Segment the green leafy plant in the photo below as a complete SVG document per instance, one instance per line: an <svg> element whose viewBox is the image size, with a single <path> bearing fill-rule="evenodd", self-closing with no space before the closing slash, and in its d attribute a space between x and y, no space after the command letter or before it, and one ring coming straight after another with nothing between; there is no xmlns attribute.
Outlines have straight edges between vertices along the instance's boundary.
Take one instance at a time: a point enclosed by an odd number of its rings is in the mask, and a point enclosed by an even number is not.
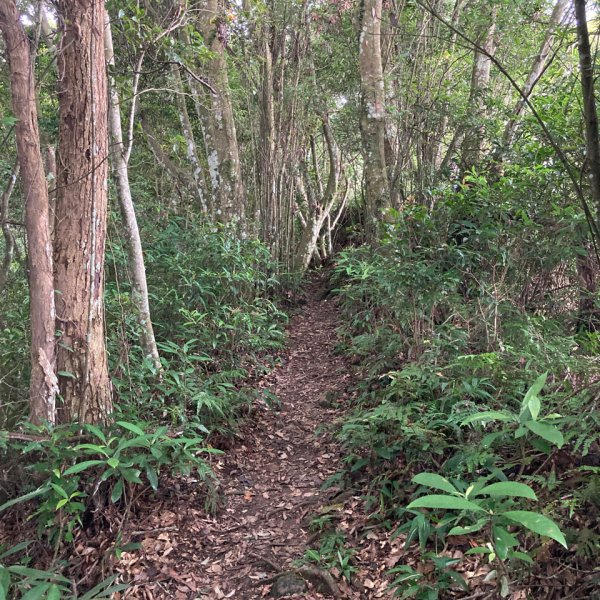
<svg viewBox="0 0 600 600"><path fill-rule="evenodd" d="M37 504L34 514L40 533L46 534L55 545L72 542L75 530L81 527L84 513L90 509L90 504L117 504L132 501L134 487L145 486L157 491L161 473L189 475L194 469L200 480L209 484L209 491L214 488L211 483L214 476L203 455L220 452L204 445L203 436L170 435L166 427L160 427L148 432L147 424L117 421L106 431L89 424L83 426L83 442L78 426L57 428L49 432L49 437L28 443L22 448L23 454L32 454L36 459L31 468L42 477L39 487L0 506L0 512L20 502L35 500Z"/></svg>
<svg viewBox="0 0 600 600"><path fill-rule="evenodd" d="M540 394L547 380L547 373L540 375L524 395L519 414L504 410L481 411L470 415L462 420L463 426L475 423L482 423L500 421L510 426L516 440L532 434L559 448L564 444L564 437L560 430L553 423L562 416L556 413L551 413L544 416L540 415L542 403L542 398ZM492 439L499 434L490 434L484 444Z"/></svg>
<svg viewBox="0 0 600 600"><path fill-rule="evenodd" d="M532 558L528 553L517 549L521 544L513 531L515 527L522 527L540 536L551 538L567 549L567 543L564 535L554 521L539 511L521 510L517 501L524 499L536 501L537 497L533 489L528 485L518 482L503 480L489 483L490 477L481 478L470 484L460 481L454 483L439 474L426 472L417 475L412 479L416 484L444 492L443 494L430 494L419 497L407 506L406 510L427 509L435 512L444 511L444 516L437 525L447 531L447 535L482 535L486 540L483 544L466 552L471 554L475 553L486 554L491 562L497 560L501 563L503 574L500 581L503 590L507 588L508 582L504 561L516 559L532 563Z"/></svg>
<svg viewBox="0 0 600 600"><path fill-rule="evenodd" d="M117 575L112 576L104 580L91 589L82 594L74 594L72 590L72 581L57 573L33 568L27 565L28 559L12 562L15 556L23 553L29 547L29 542L23 542L7 549L3 549L0 545L0 598L8 600L14 598L21 598L25 600L101 600L113 598L116 593L128 589L128 584L116 584Z"/></svg>
<svg viewBox="0 0 600 600"><path fill-rule="evenodd" d="M458 559L437 556L433 553L429 552L422 557L423 563L431 564L434 568L428 578L423 573L409 565L400 565L387 571L387 575L394 577L388 589L394 590L394 597L407 598L414 598L418 600L437 600L442 593L454 585L466 590L468 587L463 578L455 571L451 567L459 563Z"/></svg>
<svg viewBox="0 0 600 600"><path fill-rule="evenodd" d="M314 563L328 570L335 567L347 581L351 581L353 575L356 571L353 561L355 550L347 546L344 535L337 530L328 531L322 535L320 545L318 549L308 549L304 554L304 561Z"/></svg>

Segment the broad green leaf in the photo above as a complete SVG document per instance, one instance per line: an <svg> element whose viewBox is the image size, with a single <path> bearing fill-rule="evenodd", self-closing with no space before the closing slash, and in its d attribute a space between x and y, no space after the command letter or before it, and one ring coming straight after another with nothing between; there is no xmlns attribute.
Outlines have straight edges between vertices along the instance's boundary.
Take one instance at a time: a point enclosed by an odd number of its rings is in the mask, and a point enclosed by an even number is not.
<svg viewBox="0 0 600 600"><path fill-rule="evenodd" d="M152 488L155 492L158 488L158 475L155 469L150 465L149 464L146 468L146 475L150 484Z"/></svg>
<svg viewBox="0 0 600 600"><path fill-rule="evenodd" d="M564 438L561 432L554 426L546 423L535 421L526 421L525 426L532 432L560 448L561 448L564 443Z"/></svg>
<svg viewBox="0 0 600 600"><path fill-rule="evenodd" d="M33 491L18 497L10 500L0 506L0 512L10 507L19 503L28 501L47 492L49 488L44 486Z"/></svg>
<svg viewBox="0 0 600 600"><path fill-rule="evenodd" d="M486 486L475 493L475 496L480 495L516 497L521 497L533 500L537 500L536 494L531 487L525 484L516 482L505 481L503 482L497 482Z"/></svg>
<svg viewBox="0 0 600 600"><path fill-rule="evenodd" d="M408 511L415 508L445 509L450 510L465 510L473 512L485 512L483 508L476 503L466 500L465 498L445 495L427 495L429 496L424 496L410 503L407 507Z"/></svg>
<svg viewBox="0 0 600 600"><path fill-rule="evenodd" d="M11 575L8 569L0 565L0 600L6 600L8 596L9 588L10 587Z"/></svg>
<svg viewBox="0 0 600 600"><path fill-rule="evenodd" d="M56 484L52 483L51 482L51 486L57 494L63 498L68 500L69 497L66 491L60 486Z"/></svg>
<svg viewBox="0 0 600 600"><path fill-rule="evenodd" d="M122 421L117 421L117 425L121 426L121 427L130 431L131 432L141 436L145 435L145 432L138 426L134 424L128 422Z"/></svg>
<svg viewBox="0 0 600 600"><path fill-rule="evenodd" d="M517 551L509 551L509 558L513 559L518 559L528 563L529 564L534 564L534 562L532 558L527 554L523 552Z"/></svg>
<svg viewBox="0 0 600 600"><path fill-rule="evenodd" d="M458 535L464 535L472 533L479 531L488 523L488 519L482 519L471 525L462 527L458 526L451 529L448 533L449 536Z"/></svg>
<svg viewBox="0 0 600 600"><path fill-rule="evenodd" d="M498 525L492 526L492 533L495 551L501 560L506 560L510 549L518 545L518 542L514 536L508 532L505 528Z"/></svg>
<svg viewBox="0 0 600 600"><path fill-rule="evenodd" d="M537 397L543 388L545 384L547 379L548 373L546 372L538 377L526 393L523 402L523 408L527 407L531 398Z"/></svg>
<svg viewBox="0 0 600 600"><path fill-rule="evenodd" d="M31 542L29 541L23 541L16 545L11 547L4 552L0 554L0 560L4 559L7 557L27 549Z"/></svg>
<svg viewBox="0 0 600 600"><path fill-rule="evenodd" d="M104 464L104 461L95 459L97 460L90 460L81 462L74 465L64 471L63 475L70 475L79 473L85 470L98 465Z"/></svg>
<svg viewBox="0 0 600 600"><path fill-rule="evenodd" d="M529 401L528 405L529 411L533 420L536 421L541 409L541 404L540 400L538 396L533 396Z"/></svg>
<svg viewBox="0 0 600 600"><path fill-rule="evenodd" d="M123 493L124 485L123 478L119 478L112 491L111 496L111 501L112 503L116 503L121 497Z"/></svg>
<svg viewBox="0 0 600 600"><path fill-rule="evenodd" d="M20 600L38 600L42 598L46 593L50 587L51 584L46 582L47 583L41 583L35 586L22 596Z"/></svg>
<svg viewBox="0 0 600 600"><path fill-rule="evenodd" d="M87 424L83 427L88 431L94 435L99 439L105 444L106 444L106 438L104 434L97 426L89 424Z"/></svg>
<svg viewBox="0 0 600 600"><path fill-rule="evenodd" d="M120 460L119 462L119 458L115 457L110 457L106 462L110 467L114 469L118 467Z"/></svg>
<svg viewBox="0 0 600 600"><path fill-rule="evenodd" d="M448 493L458 495L459 493L456 489L447 479L436 473L431 473L425 472L417 475L412 478L412 481L420 485L424 485L431 488L439 489Z"/></svg>
<svg viewBox="0 0 600 600"><path fill-rule="evenodd" d="M85 454L91 454L89 453L97 454L101 454L107 457L110 456L105 447L94 444L84 443L85 444L80 444L73 449L77 451L82 450L90 450Z"/></svg>
<svg viewBox="0 0 600 600"><path fill-rule="evenodd" d="M61 593L60 589L56 584L52 584L49 589L46 598L46 600L60 600L61 598Z"/></svg>
<svg viewBox="0 0 600 600"><path fill-rule="evenodd" d="M70 584L69 580L65 577L49 571L45 571L19 565L14 565L9 567L9 571L22 577L26 577L38 581L42 579L47 580L53 579L52 580L67 584Z"/></svg>
<svg viewBox="0 0 600 600"><path fill-rule="evenodd" d="M483 411L476 414L470 415L463 420L461 424L463 426L474 422L483 421L493 421L497 420L502 421L510 421L514 420L513 415L504 412L496 411Z"/></svg>
<svg viewBox="0 0 600 600"><path fill-rule="evenodd" d="M63 499L59 500L56 506L56 510L59 510L69 502L69 499L67 498L61 498Z"/></svg>
<svg viewBox="0 0 600 600"><path fill-rule="evenodd" d="M548 537L560 543L563 547L567 548L567 544L564 536L555 522L541 514L529 511L506 511L503 516L513 521L518 523L536 533L540 535Z"/></svg>
<svg viewBox="0 0 600 600"><path fill-rule="evenodd" d="M526 393L522 402L520 416L521 421L526 420L529 414L534 421L537 420L540 410L541 404L538 396L542 389L546 381L548 373L545 373L538 377L534 383Z"/></svg>

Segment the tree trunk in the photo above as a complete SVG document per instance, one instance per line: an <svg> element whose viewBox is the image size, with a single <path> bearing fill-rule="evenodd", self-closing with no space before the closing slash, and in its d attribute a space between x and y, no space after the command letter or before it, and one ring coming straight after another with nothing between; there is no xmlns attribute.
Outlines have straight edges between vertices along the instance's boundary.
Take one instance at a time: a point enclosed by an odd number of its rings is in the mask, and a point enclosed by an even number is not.
<svg viewBox="0 0 600 600"><path fill-rule="evenodd" d="M178 64L173 64L171 70L176 92L176 100L178 105L180 122L182 127L182 132L185 140L187 157L192 168L192 173L195 184L195 190L200 206L201 211L204 213L208 212L208 208L206 188L204 177L198 155L197 148L186 104L185 91Z"/></svg>
<svg viewBox="0 0 600 600"><path fill-rule="evenodd" d="M212 110L204 110L205 119L204 132L213 199L218 219L224 222L239 221L243 227L245 211L245 197L236 131L230 94L225 48L221 33L224 21L223 12L219 0L205 0L200 11L200 28L205 44L212 53L205 66L207 76L216 94L203 94L205 100L212 103Z"/></svg>
<svg viewBox="0 0 600 600"><path fill-rule="evenodd" d="M562 20L570 0L557 0L550 18L547 31L538 53L532 65L529 73L522 88L523 95L529 97L535 85L547 67L553 37ZM513 115L506 125L503 135L502 146L506 149L510 146L514 138L515 132L519 118L526 106L524 99L521 97L516 104Z"/></svg>
<svg viewBox="0 0 600 600"><path fill-rule="evenodd" d="M10 198L14 190L20 167L18 160L10 175L9 181L0 199L0 223L5 243L4 257L0 266L0 293L1 295L6 286L15 250L15 239L8 222Z"/></svg>
<svg viewBox="0 0 600 600"><path fill-rule="evenodd" d="M58 58L59 106L59 127L57 193L55 239L55 284L57 295L57 328L60 334L57 354L60 391L64 402L58 413L60 422L80 422L101 423L107 420L112 410L112 399L104 337L104 258L106 234L108 159L108 122L107 81L104 48L105 2L74 0L58 0L58 8L64 28Z"/></svg>
<svg viewBox="0 0 600 600"><path fill-rule="evenodd" d="M17 120L16 129L17 152L20 166L25 200L25 225L28 243L28 259L30 302L31 340L30 419L37 424L44 422L54 423L57 386L55 371L55 306L52 261L52 249L49 227L48 192L41 153L32 60L29 50L29 40L20 22L15 2L11 0L3 0L0 4L0 26L5 43L10 75L13 111Z"/></svg>
<svg viewBox="0 0 600 600"><path fill-rule="evenodd" d="M586 0L574 0L578 45L580 71L583 101L583 114L585 123L586 143L586 161L581 171L589 171L590 191L595 210L596 224L600 223L600 148L597 111L595 98L594 81L594 66L590 44L586 10ZM591 249L589 247L585 257L578 257L577 268L581 283L579 310L579 327L589 331L597 331L600 327L600 312L596 305L598 287L597 282L597 267L592 259Z"/></svg>
<svg viewBox="0 0 600 600"><path fill-rule="evenodd" d="M340 151L335 141L327 115L322 115L323 132L329 160L329 172L326 187L323 189L318 172L315 145L311 143L311 151L314 161L315 176L317 183L318 198L316 198L308 174L305 169L306 188L299 178L297 186L299 193L304 196L307 209L302 233L295 261L296 268L303 274L308 268L312 258L316 251L319 239L323 226L330 215L338 196L339 180L341 169L341 162ZM322 258L326 258L327 252L322 251Z"/></svg>
<svg viewBox="0 0 600 600"><path fill-rule="evenodd" d="M489 24L485 33L478 39L478 43L485 53L475 49L470 91L469 106L473 122L467 126L462 146L463 156L463 170L467 172L480 163L485 129L481 121L485 113L485 96L489 86L491 67L491 61L488 55L494 53L496 45L496 9L492 8Z"/></svg>
<svg viewBox="0 0 600 600"><path fill-rule="evenodd" d="M126 150L123 140L119 96L114 79L109 76L109 126L112 144L111 149L111 160L116 182L118 200L124 228L125 238L129 261L129 269L132 279L132 299L136 310L142 351L158 372L162 369L153 329L150 312L146 274L141 240L128 175L128 162L126 158ZM105 46L107 66L114 65L114 54L110 21L107 14L105 37Z"/></svg>
<svg viewBox="0 0 600 600"><path fill-rule="evenodd" d="M600 148L597 110L595 101L594 84L594 67L592 59L586 13L586 0L574 0L579 54L579 62L581 79L586 138L586 164L589 174L592 199L595 206L597 223L600 223Z"/></svg>
<svg viewBox="0 0 600 600"><path fill-rule="evenodd" d="M363 0L360 39L359 62L361 85L361 112L360 121L364 160L366 189L365 194L366 205L365 226L367 241L371 243L375 242L384 210L389 202L389 187L385 156L385 115L383 70L381 52L381 36L382 0Z"/></svg>

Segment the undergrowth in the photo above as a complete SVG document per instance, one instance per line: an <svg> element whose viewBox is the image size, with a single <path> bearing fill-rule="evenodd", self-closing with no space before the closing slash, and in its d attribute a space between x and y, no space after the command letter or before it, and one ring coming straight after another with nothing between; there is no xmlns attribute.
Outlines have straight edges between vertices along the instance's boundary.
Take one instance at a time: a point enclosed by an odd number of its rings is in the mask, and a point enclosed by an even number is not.
<svg viewBox="0 0 600 600"><path fill-rule="evenodd" d="M379 248L351 248L338 255L332 279L344 316L339 348L357 362L360 380L349 414L340 425L339 437L345 447L349 472L367 486L366 504L372 519L394 532L418 558L390 572L390 584L399 597L438 598L465 586L460 575L479 553L487 564L486 585L494 585L502 598L516 589L534 590L535 585L526 581L524 564L542 562L541 556L550 554L576 571L592 566L600 554L600 537L588 533L597 530L600 505L597 493L600 485L597 400L599 388L598 334L580 311L577 264L586 247L578 236L580 215L571 209L555 207L552 219L546 222L533 206L519 212L509 195L513 185L503 179L491 187L484 178L472 177L460 191L448 191L433 213L418 205L398 213ZM581 576L581 594L592 588L592 579ZM462 561L448 558L460 549ZM550 537L566 547L547 544Z"/></svg>
<svg viewBox="0 0 600 600"><path fill-rule="evenodd" d="M88 583L76 591L70 580L74 568L70 557L82 536L92 532L106 541L97 565L109 563L124 550L135 550L134 545L120 539L120 532L143 498L155 496L163 480L184 474L202 492L207 512L213 512L224 503L210 465L210 455L219 452L213 447L223 435L230 435L258 398L271 405L278 401L271 393L254 391L252 381L270 369L284 341L285 314L278 306L278 283L268 249L254 239L237 239L227 227L204 225L169 215L162 226L145 232L148 285L161 366L159 370L142 354L127 272L127 255L116 234L108 247L106 296L107 344L116 411L106 426L77 425L35 428L26 423L28 372L27 290L23 271L15 270L11 284L0 300L0 346L11 350L0 357L0 514L18 520L18 535L33 535L36 539L0 549L0 598L104 598L123 589L112 577L97 583L101 573L83 574ZM3 430L15 432L9 437Z"/></svg>

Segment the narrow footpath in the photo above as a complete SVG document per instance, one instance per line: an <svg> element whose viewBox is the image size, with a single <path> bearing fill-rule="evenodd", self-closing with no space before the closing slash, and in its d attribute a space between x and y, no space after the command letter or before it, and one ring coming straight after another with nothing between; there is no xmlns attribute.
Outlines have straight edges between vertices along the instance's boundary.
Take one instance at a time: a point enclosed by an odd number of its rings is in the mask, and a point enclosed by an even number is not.
<svg viewBox="0 0 600 600"><path fill-rule="evenodd" d="M376 597L347 585L336 571L333 578L327 570L299 561L309 547L318 547L318 534L311 529L311 520L334 503L342 513L349 494L334 486L322 491L322 484L342 468L340 448L327 428L340 414L339 399L348 386L349 375L341 357L334 353L339 316L334 300L322 297L321 289L316 281L308 292L307 302L289 324L287 347L280 365L260 383L280 400L280 408L274 411L265 406L257 406L242 431L240 440L212 465L222 485L218 493L226 499L216 518L207 518L200 498L184 484L150 515L137 533L143 549L123 556L120 565L134 580L134 588L124 596L132 598L222 599L250 600L268 597L303 598L359 598Z"/></svg>

